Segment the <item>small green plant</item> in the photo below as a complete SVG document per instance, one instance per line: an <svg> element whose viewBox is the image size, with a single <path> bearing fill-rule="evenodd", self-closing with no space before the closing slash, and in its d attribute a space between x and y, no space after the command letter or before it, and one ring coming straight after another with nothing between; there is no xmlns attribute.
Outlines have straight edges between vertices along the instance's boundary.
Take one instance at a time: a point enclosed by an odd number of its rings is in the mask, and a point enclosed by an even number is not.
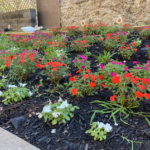
<svg viewBox="0 0 150 150"><path fill-rule="evenodd" d="M116 54L114 53L111 54L111 53L104 50L104 55L100 53L99 56L95 56L95 55L93 56L97 57L97 60L95 60L99 63L106 63L112 58L110 57L114 57L112 56Z"/></svg>
<svg viewBox="0 0 150 150"><path fill-rule="evenodd" d="M135 150L134 149L133 145L134 146L133 144L135 143L140 144L144 142L134 141L130 140L123 136L120 136L124 139L122 140L126 140L129 144L130 142L132 147L131 146L131 150Z"/></svg>
<svg viewBox="0 0 150 150"><path fill-rule="evenodd" d="M108 131L109 133L112 129L113 128L109 125L111 124L106 123L108 124L105 124L101 122L93 122L91 125L91 129L86 131L85 133L90 133L92 137L93 135L94 139L94 140L98 140L102 141L104 139L105 140L106 139L106 135Z"/></svg>
<svg viewBox="0 0 150 150"><path fill-rule="evenodd" d="M54 125L58 123L59 121L59 123L63 123L65 124L67 119L68 122L70 119L71 118L74 116L72 112L76 109L80 109L79 108L78 106L72 106L72 104L68 104L67 100L65 100L65 101L60 98L61 99L57 100L59 101L53 104L51 102L47 105L45 105L41 114L40 117L43 117L45 121L45 122L52 121L52 125Z"/></svg>
<svg viewBox="0 0 150 150"><path fill-rule="evenodd" d="M136 47L140 47L141 46L141 42L142 42L138 37L137 39L132 42L135 42L136 43Z"/></svg>
<svg viewBox="0 0 150 150"><path fill-rule="evenodd" d="M2 92L0 96L5 98L2 102L6 105L10 103L15 103L23 100L24 98L29 97L32 95L31 91L30 91L26 88L21 87L18 87L14 88L10 88L4 92Z"/></svg>

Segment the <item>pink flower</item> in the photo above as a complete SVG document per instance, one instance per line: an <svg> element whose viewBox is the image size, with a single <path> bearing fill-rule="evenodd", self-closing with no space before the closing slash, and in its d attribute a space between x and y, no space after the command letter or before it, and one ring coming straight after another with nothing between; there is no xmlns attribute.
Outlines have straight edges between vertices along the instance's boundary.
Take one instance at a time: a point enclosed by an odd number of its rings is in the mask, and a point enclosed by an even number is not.
<svg viewBox="0 0 150 150"><path fill-rule="evenodd" d="M86 57L84 56L81 57L83 58L81 59L86 60Z"/></svg>
<svg viewBox="0 0 150 150"><path fill-rule="evenodd" d="M102 71L104 67L104 65L103 64L98 64L99 68L101 68Z"/></svg>
<svg viewBox="0 0 150 150"><path fill-rule="evenodd" d="M112 60L108 60L109 64L111 61Z"/></svg>
<svg viewBox="0 0 150 150"><path fill-rule="evenodd" d="M125 66L124 71L127 71L128 69L128 67L126 67Z"/></svg>
<svg viewBox="0 0 150 150"><path fill-rule="evenodd" d="M135 67L135 69L140 70L141 67Z"/></svg>
<svg viewBox="0 0 150 150"><path fill-rule="evenodd" d="M44 52L45 54L49 52Z"/></svg>
<svg viewBox="0 0 150 150"><path fill-rule="evenodd" d="M112 62L112 64L117 64L117 62Z"/></svg>
<svg viewBox="0 0 150 150"><path fill-rule="evenodd" d="M116 74L112 72L111 71L110 76L115 76Z"/></svg>
<svg viewBox="0 0 150 150"><path fill-rule="evenodd" d="M83 63L85 61L82 60L79 62Z"/></svg>
<svg viewBox="0 0 150 150"><path fill-rule="evenodd" d="M53 58L53 61L57 60L55 59L57 58Z"/></svg>
<svg viewBox="0 0 150 150"><path fill-rule="evenodd" d="M77 60L73 60L72 63L77 62Z"/></svg>
<svg viewBox="0 0 150 150"><path fill-rule="evenodd" d="M148 67L144 67L144 68L147 72L149 70Z"/></svg>
<svg viewBox="0 0 150 150"><path fill-rule="evenodd" d="M39 60L42 60L42 58L39 58Z"/></svg>
<svg viewBox="0 0 150 150"><path fill-rule="evenodd" d="M146 79L149 81L150 81L150 78Z"/></svg>
<svg viewBox="0 0 150 150"><path fill-rule="evenodd" d="M80 67L83 69L86 67L83 65Z"/></svg>
<svg viewBox="0 0 150 150"><path fill-rule="evenodd" d="M80 58L82 58L82 55L79 55Z"/></svg>
<svg viewBox="0 0 150 150"><path fill-rule="evenodd" d="M60 59L60 61L63 61L63 59Z"/></svg>
<svg viewBox="0 0 150 150"><path fill-rule="evenodd" d="M93 34L93 36L98 36L95 34Z"/></svg>
<svg viewBox="0 0 150 150"><path fill-rule="evenodd" d="M121 62L119 62L118 65L125 65Z"/></svg>
<svg viewBox="0 0 150 150"><path fill-rule="evenodd" d="M138 61L133 61L133 64L136 64L137 62Z"/></svg>

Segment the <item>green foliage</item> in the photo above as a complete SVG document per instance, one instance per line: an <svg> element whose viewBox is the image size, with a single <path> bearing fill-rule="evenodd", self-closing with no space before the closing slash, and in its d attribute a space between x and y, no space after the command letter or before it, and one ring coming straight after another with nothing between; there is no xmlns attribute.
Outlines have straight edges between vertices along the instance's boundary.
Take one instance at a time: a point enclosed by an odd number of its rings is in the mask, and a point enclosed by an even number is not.
<svg viewBox="0 0 150 150"><path fill-rule="evenodd" d="M24 98L29 97L30 97L29 90L27 88L19 87L17 88L10 88L7 90L3 92L2 93L0 96L5 98L2 102L6 105L10 103L15 103L23 100Z"/></svg>
<svg viewBox="0 0 150 150"><path fill-rule="evenodd" d="M58 122L60 123L64 123L65 125L66 121L68 121L74 116L72 112L76 109L80 109L79 108L78 106L73 106L72 104L68 104L67 100L65 100L65 101L60 98L61 99L57 100L59 101L53 104L51 103L49 104L44 106L42 113L41 112L43 119L44 117L45 122L52 121L52 125L54 125L58 123Z"/></svg>
<svg viewBox="0 0 150 150"><path fill-rule="evenodd" d="M108 59L109 60L112 58L110 57L114 57L112 56L116 54L114 53L111 54L111 53L104 50L104 55L100 53L99 52L99 56L94 56L97 58L96 62L101 63L108 63Z"/></svg>
<svg viewBox="0 0 150 150"><path fill-rule="evenodd" d="M148 27L143 29L142 29L139 34L141 35L139 36L143 39L141 40L149 39L150 35L150 28Z"/></svg>

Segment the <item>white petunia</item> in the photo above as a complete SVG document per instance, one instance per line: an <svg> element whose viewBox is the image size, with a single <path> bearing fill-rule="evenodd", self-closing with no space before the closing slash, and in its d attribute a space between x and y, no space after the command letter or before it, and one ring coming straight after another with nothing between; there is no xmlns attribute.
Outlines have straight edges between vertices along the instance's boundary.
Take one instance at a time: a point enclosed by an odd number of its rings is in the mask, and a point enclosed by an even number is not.
<svg viewBox="0 0 150 150"><path fill-rule="evenodd" d="M56 108L65 108L69 106L68 102L67 101L66 99L61 105Z"/></svg>
<svg viewBox="0 0 150 150"><path fill-rule="evenodd" d="M8 88L16 88L18 86L14 85L8 85Z"/></svg>
<svg viewBox="0 0 150 150"><path fill-rule="evenodd" d="M54 116L52 117L56 118L62 113L56 112L55 112L51 114Z"/></svg>
<svg viewBox="0 0 150 150"><path fill-rule="evenodd" d="M104 128L105 128L106 133L107 132L110 132L112 130L112 126L111 128L110 124L107 123Z"/></svg>
<svg viewBox="0 0 150 150"><path fill-rule="evenodd" d="M30 90L29 93L31 97L33 94Z"/></svg>
<svg viewBox="0 0 150 150"><path fill-rule="evenodd" d="M0 95L2 95L2 92L0 90Z"/></svg>
<svg viewBox="0 0 150 150"><path fill-rule="evenodd" d="M52 133L56 133L56 129L52 129L51 132Z"/></svg>
<svg viewBox="0 0 150 150"><path fill-rule="evenodd" d="M116 123L113 125L118 126L118 124Z"/></svg>
<svg viewBox="0 0 150 150"><path fill-rule="evenodd" d="M98 124L98 128L102 128L105 127L105 124L101 122L97 122Z"/></svg>
<svg viewBox="0 0 150 150"><path fill-rule="evenodd" d="M50 112L51 111L51 107L49 106L47 106L43 108L43 112Z"/></svg>
<svg viewBox="0 0 150 150"><path fill-rule="evenodd" d="M37 116L38 114L38 118L42 118L42 114L40 113L36 113Z"/></svg>
<svg viewBox="0 0 150 150"><path fill-rule="evenodd" d="M6 78L6 76L2 76L2 78Z"/></svg>
<svg viewBox="0 0 150 150"><path fill-rule="evenodd" d="M28 84L19 83L19 85L22 87L24 87Z"/></svg>

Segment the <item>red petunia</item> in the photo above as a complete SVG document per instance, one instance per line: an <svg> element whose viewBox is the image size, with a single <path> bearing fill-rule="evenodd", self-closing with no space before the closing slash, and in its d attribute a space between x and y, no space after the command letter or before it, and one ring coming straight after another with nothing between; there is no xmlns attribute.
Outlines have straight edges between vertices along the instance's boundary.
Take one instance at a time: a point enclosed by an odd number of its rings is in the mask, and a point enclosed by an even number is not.
<svg viewBox="0 0 150 150"><path fill-rule="evenodd" d="M92 88L95 87L95 83L91 82L89 82L89 86Z"/></svg>
<svg viewBox="0 0 150 150"><path fill-rule="evenodd" d="M132 77L134 78L131 78L131 82L134 82L132 83L137 84L137 82L136 78Z"/></svg>
<svg viewBox="0 0 150 150"><path fill-rule="evenodd" d="M101 75L99 75L99 79L102 80L103 76Z"/></svg>
<svg viewBox="0 0 150 150"><path fill-rule="evenodd" d="M139 84L136 86L138 87L142 90L145 90L145 87Z"/></svg>
<svg viewBox="0 0 150 150"><path fill-rule="evenodd" d="M126 73L124 76L124 78L129 78L133 76L131 76L132 72L130 73Z"/></svg>
<svg viewBox="0 0 150 150"><path fill-rule="evenodd" d="M105 85L101 83L99 84L104 87L108 87L108 85Z"/></svg>
<svg viewBox="0 0 150 150"><path fill-rule="evenodd" d="M54 68L51 70L56 71L57 71L57 68Z"/></svg>
<svg viewBox="0 0 150 150"><path fill-rule="evenodd" d="M73 88L74 89L71 89L72 96L73 95L77 94L77 89Z"/></svg>
<svg viewBox="0 0 150 150"><path fill-rule="evenodd" d="M144 96L146 99L150 99L150 94L146 93L145 92Z"/></svg>
<svg viewBox="0 0 150 150"><path fill-rule="evenodd" d="M70 76L72 75L68 73L67 75Z"/></svg>
<svg viewBox="0 0 150 150"><path fill-rule="evenodd" d="M75 78L71 77L68 79L73 82L74 80L75 82Z"/></svg>
<svg viewBox="0 0 150 150"><path fill-rule="evenodd" d="M78 73L82 71L80 68L76 73Z"/></svg>
<svg viewBox="0 0 150 150"><path fill-rule="evenodd" d="M114 95L110 97L110 101L115 101L116 95Z"/></svg>
<svg viewBox="0 0 150 150"><path fill-rule="evenodd" d="M83 78L87 79L89 77L87 76L89 75L85 74L84 73Z"/></svg>
<svg viewBox="0 0 150 150"><path fill-rule="evenodd" d="M13 59L15 57L12 55L8 58Z"/></svg>
<svg viewBox="0 0 150 150"><path fill-rule="evenodd" d="M120 82L120 76L117 75L112 78L111 79L114 85L115 84L117 83Z"/></svg>
<svg viewBox="0 0 150 150"><path fill-rule="evenodd" d="M135 93L137 98L141 98L143 95L140 91L136 91Z"/></svg>
<svg viewBox="0 0 150 150"><path fill-rule="evenodd" d="M90 70L88 69L85 70L87 71L85 72L90 73Z"/></svg>
<svg viewBox="0 0 150 150"><path fill-rule="evenodd" d="M10 63L5 64L8 68L10 65Z"/></svg>
<svg viewBox="0 0 150 150"><path fill-rule="evenodd" d="M136 45L136 42L131 42L133 46Z"/></svg>

